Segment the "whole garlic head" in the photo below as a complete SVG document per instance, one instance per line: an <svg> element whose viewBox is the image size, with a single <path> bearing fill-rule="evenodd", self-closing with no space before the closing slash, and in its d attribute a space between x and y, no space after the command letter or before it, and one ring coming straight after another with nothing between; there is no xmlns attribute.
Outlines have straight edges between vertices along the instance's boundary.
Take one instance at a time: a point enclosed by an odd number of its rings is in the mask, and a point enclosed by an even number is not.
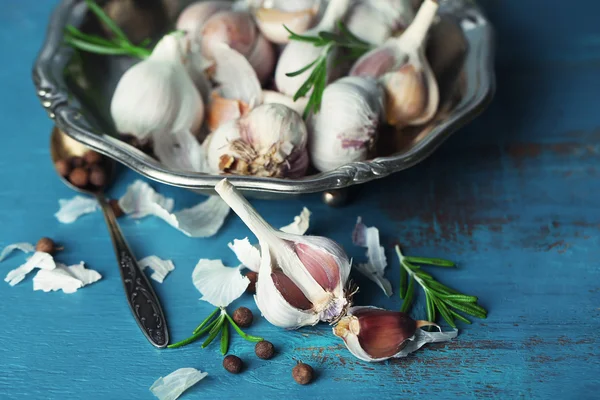
<svg viewBox="0 0 600 400"><path fill-rule="evenodd" d="M365 160L374 146L377 135L377 130L383 114L385 95L383 89L375 79L367 77L345 77L327 86L323 94L323 104L319 113L311 115L307 123L309 130L309 153L313 165L320 171L327 171L351 162Z"/></svg>
<svg viewBox="0 0 600 400"><path fill-rule="evenodd" d="M389 124L397 126L412 125L421 125L431 120L437 111L439 104L439 91L436 79L425 56L425 43L428 31L435 18L438 7L437 0L425 0L412 23L402 35L396 38L391 38L380 47L369 52L361 57L353 66L350 75L357 76L369 76L378 78L385 88L387 96L386 113L386 119Z"/></svg>
<svg viewBox="0 0 600 400"><path fill-rule="evenodd" d="M134 135L139 140L144 141L155 135L184 131L196 131L203 122L204 106L199 93L187 72L184 63L186 55L179 37L177 33L167 35L160 40L149 57L127 70L118 83L111 101L111 114L118 133Z"/></svg>
<svg viewBox="0 0 600 400"><path fill-rule="evenodd" d="M323 237L294 235L277 230L270 226L229 182L225 179L216 185L215 190L242 220L259 240L261 257L255 300L264 317L272 324L283 328L294 329L302 326L313 325L321 321L331 322L337 320L348 306L348 301L345 296L344 288L350 272L350 261L340 246L331 240Z"/></svg>
<svg viewBox="0 0 600 400"><path fill-rule="evenodd" d="M275 177L300 177L304 175L308 166L307 139L306 127L301 117L293 110L281 104L265 104L255 108L247 114L236 120L230 121L222 125L207 138L204 144L206 150L209 169L213 172L220 173L224 172L236 174Z"/></svg>

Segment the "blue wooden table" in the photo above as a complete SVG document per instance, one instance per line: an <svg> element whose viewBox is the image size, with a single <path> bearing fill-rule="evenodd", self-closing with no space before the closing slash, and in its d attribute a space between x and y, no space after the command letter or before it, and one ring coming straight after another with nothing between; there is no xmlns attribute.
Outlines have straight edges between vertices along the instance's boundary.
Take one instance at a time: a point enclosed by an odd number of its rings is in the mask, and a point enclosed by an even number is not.
<svg viewBox="0 0 600 400"><path fill-rule="evenodd" d="M408 254L449 258L459 262L459 270L434 271L439 280L480 298L490 317L460 328L459 337L450 343L429 346L407 358L373 365L354 359L325 325L286 333L259 319L249 332L269 338L280 352L271 362L254 357L253 346L234 335L230 351L245 359L249 367L237 377L225 372L217 345L204 350L195 345L174 351L154 350L141 335L127 308L110 242L100 213L91 214L70 225L59 224L55 218L59 198L70 198L74 194L59 181L52 168L47 145L52 124L38 103L30 79L30 67L42 40L54 1L2 0L0 15L0 46L4 55L0 68L2 143L0 147L0 246L17 241L35 241L45 234L64 244L61 260L72 264L83 260L105 279L74 294L32 292L31 276L14 288L0 281L0 399L132 399L153 398L147 388L158 378L180 367L196 367L210 374L183 398L409 398L439 396L443 398L599 398L600 382L600 46L599 3L592 1L482 0L498 33L497 65L498 89L495 101L485 114L453 137L429 159L408 171L362 187L355 202L344 209L328 209L315 195L285 202L254 201L257 208L274 226L284 225L306 205L313 211L312 233L329 236L341 242L353 257L361 257L364 251L351 246L350 233L357 216L380 228L391 264L387 273L397 290L398 268L390 247L400 240ZM199 258L221 258L232 266L236 260L225 244L250 233L236 217L230 217L217 237L191 240L155 218L138 222L122 219L122 229L138 257L154 254L174 260L177 269L157 289L169 318L171 335L176 341L184 337L213 307L200 301L190 274ZM397 296L387 299L373 283L355 274L362 288L356 302L398 309L401 303ZM297 358L314 366L319 379L305 388L292 382L291 369ZM174 197L180 207L195 204L200 197L179 189L155 185L161 193ZM137 175L123 170L110 194L120 196ZM21 259L12 258L0 265L2 276ZM245 305L258 312L250 297L242 297L235 305ZM414 311L415 317L425 317L421 298Z"/></svg>

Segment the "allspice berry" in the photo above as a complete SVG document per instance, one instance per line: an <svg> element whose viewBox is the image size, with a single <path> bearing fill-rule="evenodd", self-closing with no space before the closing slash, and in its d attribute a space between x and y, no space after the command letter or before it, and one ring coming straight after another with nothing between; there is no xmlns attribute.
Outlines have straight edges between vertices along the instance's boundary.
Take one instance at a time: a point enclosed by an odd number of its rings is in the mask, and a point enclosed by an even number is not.
<svg viewBox="0 0 600 400"><path fill-rule="evenodd" d="M98 166L94 166L91 170L89 178L90 183L96 187L100 188L104 186L106 183L106 174L104 170L100 167Z"/></svg>
<svg viewBox="0 0 600 400"><path fill-rule="evenodd" d="M297 362L299 363L293 368L292 375L295 381L301 385L305 385L311 382L313 378L313 368L309 365L305 364L301 362Z"/></svg>
<svg viewBox="0 0 600 400"><path fill-rule="evenodd" d="M232 318L237 325L244 328L248 327L252 324L253 320L253 315L250 309L244 307L240 307L233 312Z"/></svg>
<svg viewBox="0 0 600 400"><path fill-rule="evenodd" d="M102 155L99 153L90 150L83 155L83 158L88 165L97 164L101 162L102 160Z"/></svg>
<svg viewBox="0 0 600 400"><path fill-rule="evenodd" d="M85 163L85 161L83 157L75 156L70 159L70 163L73 169L74 168L84 167Z"/></svg>
<svg viewBox="0 0 600 400"><path fill-rule="evenodd" d="M66 160L62 159L60 159L56 161L55 166L56 169L60 176L67 177L71 171L71 167L70 163Z"/></svg>
<svg viewBox="0 0 600 400"><path fill-rule="evenodd" d="M256 284L258 277L258 273L251 271L246 274L246 277L250 280L250 284L248 286L246 290L247 293L254 294L256 293Z"/></svg>
<svg viewBox="0 0 600 400"><path fill-rule="evenodd" d="M263 341L258 342L255 347L255 353L259 358L267 360L272 358L274 356L275 350L273 345L271 342L263 340Z"/></svg>
<svg viewBox="0 0 600 400"><path fill-rule="evenodd" d="M43 252L50 254L54 254L57 250L56 246L53 240L47 237L42 237L37 243L35 249L36 251Z"/></svg>
<svg viewBox="0 0 600 400"><path fill-rule="evenodd" d="M69 175L69 181L74 185L78 187L84 187L88 185L89 181L89 176L87 171L82 167L78 167L74 169L73 169Z"/></svg>
<svg viewBox="0 0 600 400"><path fill-rule="evenodd" d="M243 364L242 360L238 357L234 355L229 355L224 358L223 363L224 368L229 372L234 374L238 374L241 371Z"/></svg>
<svg viewBox="0 0 600 400"><path fill-rule="evenodd" d="M116 218L119 218L124 215L124 213L119 204L118 200L116 199L111 199L110 201L109 199L109 204L112 209L113 213L114 213Z"/></svg>

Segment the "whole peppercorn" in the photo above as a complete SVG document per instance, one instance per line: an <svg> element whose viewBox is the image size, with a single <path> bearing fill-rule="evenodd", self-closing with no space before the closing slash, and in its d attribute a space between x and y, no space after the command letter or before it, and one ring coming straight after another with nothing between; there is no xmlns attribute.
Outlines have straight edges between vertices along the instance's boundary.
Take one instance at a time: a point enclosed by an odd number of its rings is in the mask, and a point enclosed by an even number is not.
<svg viewBox="0 0 600 400"><path fill-rule="evenodd" d="M272 358L274 355L275 350L273 345L271 342L263 340L263 341L258 342L255 347L255 353L259 358L267 360Z"/></svg>
<svg viewBox="0 0 600 400"><path fill-rule="evenodd" d="M295 381L301 385L305 385L311 382L313 378L313 368L309 365L305 364L301 362L297 362L299 363L293 368L292 374Z"/></svg>
<svg viewBox="0 0 600 400"><path fill-rule="evenodd" d="M43 252L50 254L53 254L58 250L53 240L47 237L42 237L37 243L35 249L36 251Z"/></svg>
<svg viewBox="0 0 600 400"><path fill-rule="evenodd" d="M238 357L234 355L229 355L224 358L223 363L224 368L229 372L234 374L238 374L241 371L243 364L242 360Z"/></svg>
<svg viewBox="0 0 600 400"><path fill-rule="evenodd" d="M83 157L75 156L70 159L70 163L72 167L73 168L77 168L84 167L85 163L85 161Z"/></svg>
<svg viewBox="0 0 600 400"><path fill-rule="evenodd" d="M69 162L68 161L63 159L60 159L56 161L55 166L56 169L59 174L60 175L64 177L68 176L71 171L71 167Z"/></svg>
<svg viewBox="0 0 600 400"><path fill-rule="evenodd" d="M89 176L87 171L82 167L78 167L74 169L73 169L69 175L69 181L74 185L78 187L86 187L89 181Z"/></svg>
<svg viewBox="0 0 600 400"><path fill-rule="evenodd" d="M232 318L237 325L241 327L248 327L252 324L253 320L253 315L250 309L244 307L240 307L233 312Z"/></svg>
<svg viewBox="0 0 600 400"><path fill-rule="evenodd" d="M109 200L109 204L113 211L113 214L114 212L116 218L118 218L124 215L124 213L119 204L118 200L114 199L110 199L112 200Z"/></svg>
<svg viewBox="0 0 600 400"><path fill-rule="evenodd" d="M83 158L88 165L97 164L101 162L102 160L102 155L99 153L90 150L83 155Z"/></svg>
<svg viewBox="0 0 600 400"><path fill-rule="evenodd" d="M91 170L89 178L90 183L96 187L103 187L106 183L106 175L105 171L101 168L97 166L94 166Z"/></svg>
<svg viewBox="0 0 600 400"><path fill-rule="evenodd" d="M251 271L246 274L246 277L250 280L250 284L248 286L246 290L247 293L254 294L256 293L256 284L258 277L258 273Z"/></svg>

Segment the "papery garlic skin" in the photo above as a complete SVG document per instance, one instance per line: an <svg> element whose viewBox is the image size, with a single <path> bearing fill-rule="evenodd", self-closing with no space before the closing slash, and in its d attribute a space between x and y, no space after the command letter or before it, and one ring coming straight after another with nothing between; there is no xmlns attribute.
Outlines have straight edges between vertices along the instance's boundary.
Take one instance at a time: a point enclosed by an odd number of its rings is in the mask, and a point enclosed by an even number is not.
<svg viewBox="0 0 600 400"><path fill-rule="evenodd" d="M352 162L366 160L374 147L377 134L377 130L383 116L385 95L383 89L375 79L367 77L345 77L327 86L323 94L323 104L319 113L311 115L307 123L309 130L309 152L312 164L320 171L328 171Z"/></svg>
<svg viewBox="0 0 600 400"><path fill-rule="evenodd" d="M439 6L436 0L425 0L419 10L412 23L402 35L396 38L391 38L380 47L371 51L364 55L355 63L350 72L351 76L371 76L379 79L386 91L387 98L386 111L386 119L389 124L399 127L407 125L413 126L427 123L434 117L439 105L439 89L436 79L424 54L426 37L430 27L434 20Z"/></svg>
<svg viewBox="0 0 600 400"><path fill-rule="evenodd" d="M299 41L291 41L284 49L278 60L275 72L275 81L278 91L287 95L293 96L312 73L314 66L308 69L301 74L291 77L285 74L297 71L312 62L323 54L323 48L313 46L313 44ZM350 0L330 0L322 20L313 28L305 32L304 35L311 36L316 36L321 31L333 31L338 21L343 19L350 5ZM335 51L329 52L329 57L335 57ZM330 78L331 71L328 71L328 78Z"/></svg>
<svg viewBox="0 0 600 400"><path fill-rule="evenodd" d="M374 307L350 307L346 316L341 319L333 329L334 334L343 339L349 351L359 359L369 362L377 362L393 358L402 357L417 349L427 342L446 341L456 336L456 332L446 333L440 332L426 335L430 336L415 344L416 336L421 336L420 332L416 335L418 329L425 326L434 326L440 328L435 323L427 321L414 321L407 313L386 310ZM411 344L411 348L406 348Z"/></svg>
<svg viewBox="0 0 600 400"><path fill-rule="evenodd" d="M349 304L343 291L350 271L350 261L339 245L328 238L287 234L271 227L225 178L215 186L215 190L253 232L259 240L261 257L255 300L264 317L275 326L292 329L315 324L319 321L335 321Z"/></svg>
<svg viewBox="0 0 600 400"><path fill-rule="evenodd" d="M345 22L347 28L356 36L360 39L368 43L375 45L381 45L389 38L399 31L406 29L410 24L414 18L414 11L410 0L382 0L374 1L365 0L356 2L348 13Z"/></svg>
<svg viewBox="0 0 600 400"><path fill-rule="evenodd" d="M111 101L111 114L118 133L133 135L142 142L156 135L198 129L202 123L204 112L204 106L199 93L187 72L183 64L186 54L176 33L166 36L158 43L149 57L127 70L118 83Z"/></svg>
<svg viewBox="0 0 600 400"><path fill-rule="evenodd" d="M284 25L293 32L300 34L304 32L312 26L318 15L319 9L321 5L321 0L301 0L299 1L279 0L273 1L261 1L259 6L254 12L258 27L266 38L273 43L284 44L289 42L289 34L284 27Z"/></svg>
<svg viewBox="0 0 600 400"><path fill-rule="evenodd" d="M236 120L230 121L222 125L207 138L204 145L206 149L209 169L213 172L220 173L224 172L247 175L278 177L299 177L304 175L308 166L307 137L306 127L300 116L294 111L280 104L265 104L254 109L244 116Z"/></svg>

